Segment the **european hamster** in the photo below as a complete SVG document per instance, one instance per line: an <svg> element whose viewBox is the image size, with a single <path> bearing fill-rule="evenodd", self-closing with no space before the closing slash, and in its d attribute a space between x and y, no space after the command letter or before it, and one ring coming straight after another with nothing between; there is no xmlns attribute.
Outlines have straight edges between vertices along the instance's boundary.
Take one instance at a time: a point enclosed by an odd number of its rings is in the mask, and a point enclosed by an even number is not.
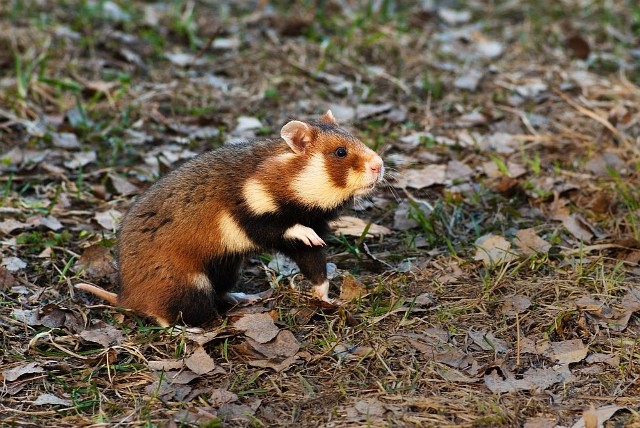
<svg viewBox="0 0 640 428"><path fill-rule="evenodd" d="M117 234L117 257L119 268L119 295L88 284L77 284L77 288L90 292L109 302L152 318L163 327L180 320L189 325L201 325L216 316L220 301L252 300L250 296L230 292L236 284L244 258L265 251L278 251L294 259L305 277L314 284L314 295L329 302L324 238L330 231L328 222L336 218L341 208L355 197L369 194L383 178L384 163L376 153L338 125L330 110L317 120L289 122L282 127L279 139L260 139L229 145L198 155L158 180L134 202L123 218Z"/></svg>

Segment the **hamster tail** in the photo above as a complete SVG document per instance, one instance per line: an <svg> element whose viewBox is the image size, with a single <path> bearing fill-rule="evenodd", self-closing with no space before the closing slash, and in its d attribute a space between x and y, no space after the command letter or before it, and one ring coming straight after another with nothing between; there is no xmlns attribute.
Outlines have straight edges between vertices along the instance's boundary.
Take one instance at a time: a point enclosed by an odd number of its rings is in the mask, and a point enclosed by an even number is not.
<svg viewBox="0 0 640 428"><path fill-rule="evenodd" d="M77 289L85 291L90 293L106 301L112 305L117 306L118 302L118 297L116 293L109 292L99 287L86 283L79 283L74 286Z"/></svg>

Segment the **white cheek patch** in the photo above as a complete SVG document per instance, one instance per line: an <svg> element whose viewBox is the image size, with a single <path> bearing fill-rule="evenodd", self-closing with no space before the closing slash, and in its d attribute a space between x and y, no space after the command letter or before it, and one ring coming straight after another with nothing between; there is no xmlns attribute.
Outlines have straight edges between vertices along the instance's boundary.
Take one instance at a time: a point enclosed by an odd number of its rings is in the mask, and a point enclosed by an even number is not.
<svg viewBox="0 0 640 428"><path fill-rule="evenodd" d="M319 237L315 231L311 228L298 224L296 224L285 231L284 238L291 239L296 239L301 241L309 246L322 246L326 245L322 238Z"/></svg>
<svg viewBox="0 0 640 428"><path fill-rule="evenodd" d="M221 237L221 243L226 251L232 253L243 253L256 248L256 246L250 239L230 214L224 211L220 211L219 214L218 225Z"/></svg>
<svg viewBox="0 0 640 428"><path fill-rule="evenodd" d="M209 279L205 274L201 273L194 275L191 281L192 284L199 290L208 292L212 289L212 285Z"/></svg>
<svg viewBox="0 0 640 428"><path fill-rule="evenodd" d="M267 189L266 186L256 179L252 178L252 179L247 180L243 188L243 197L248 206L250 211L255 215L259 215L276 212L278 207L275 201Z"/></svg>
<svg viewBox="0 0 640 428"><path fill-rule="evenodd" d="M349 170L347 176L347 184L348 188L353 189L359 189L363 187L364 185L363 175L356 172L357 171Z"/></svg>
<svg viewBox="0 0 640 428"><path fill-rule="evenodd" d="M292 189L299 200L308 206L326 209L334 208L351 197L353 192L349 190L351 187L344 188L338 187L333 183L328 175L324 157L321 155L313 155L307 164L294 179L292 183ZM350 170L347 182L353 181L353 175Z"/></svg>

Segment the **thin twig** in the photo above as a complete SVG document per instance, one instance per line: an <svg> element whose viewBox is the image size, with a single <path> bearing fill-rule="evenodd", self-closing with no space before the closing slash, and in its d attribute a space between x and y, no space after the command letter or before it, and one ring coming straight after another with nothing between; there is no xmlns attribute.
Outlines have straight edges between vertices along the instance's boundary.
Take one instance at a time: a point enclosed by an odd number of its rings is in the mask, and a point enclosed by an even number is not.
<svg viewBox="0 0 640 428"><path fill-rule="evenodd" d="M584 107L574 101L559 90L554 90L554 94L555 93L565 101L565 102L584 115L593 119L601 124L616 136L623 142L627 142L625 137L621 134L619 130L614 127L608 120L600 116L595 112Z"/></svg>

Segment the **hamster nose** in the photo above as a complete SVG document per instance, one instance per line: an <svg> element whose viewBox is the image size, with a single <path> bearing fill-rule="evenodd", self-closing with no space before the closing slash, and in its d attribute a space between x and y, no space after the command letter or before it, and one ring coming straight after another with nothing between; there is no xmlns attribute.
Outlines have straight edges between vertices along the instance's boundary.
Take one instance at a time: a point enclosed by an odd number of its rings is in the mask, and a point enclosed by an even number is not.
<svg viewBox="0 0 640 428"><path fill-rule="evenodd" d="M383 167L383 162L381 158L377 157L378 158L374 159L370 162L370 169L372 173L378 174L380 173Z"/></svg>

